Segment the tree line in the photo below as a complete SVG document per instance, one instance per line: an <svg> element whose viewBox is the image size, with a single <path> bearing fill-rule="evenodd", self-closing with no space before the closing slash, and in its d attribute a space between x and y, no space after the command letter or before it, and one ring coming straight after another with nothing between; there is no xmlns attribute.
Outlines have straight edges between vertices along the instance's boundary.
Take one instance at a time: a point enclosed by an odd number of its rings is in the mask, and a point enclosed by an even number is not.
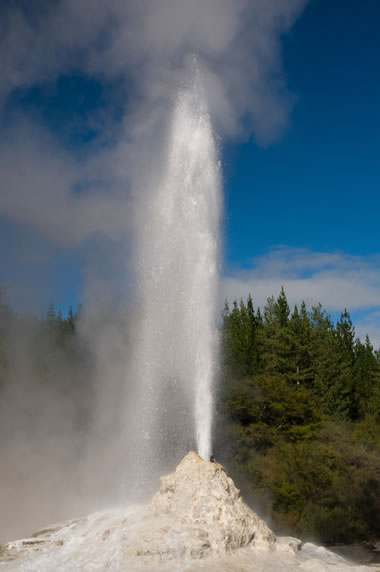
<svg viewBox="0 0 380 572"><path fill-rule="evenodd" d="M362 342L357 336L348 311L344 310L335 324L320 304L308 310L304 302L290 310L283 287L277 299L269 297L263 310L255 309L251 296L245 301L234 301L231 308L226 301L222 317L222 355L221 386L218 407L217 453L235 473L259 508L272 519L273 526L280 532L294 534L328 543L345 542L376 538L380 529L380 352L374 349L368 337Z"/></svg>

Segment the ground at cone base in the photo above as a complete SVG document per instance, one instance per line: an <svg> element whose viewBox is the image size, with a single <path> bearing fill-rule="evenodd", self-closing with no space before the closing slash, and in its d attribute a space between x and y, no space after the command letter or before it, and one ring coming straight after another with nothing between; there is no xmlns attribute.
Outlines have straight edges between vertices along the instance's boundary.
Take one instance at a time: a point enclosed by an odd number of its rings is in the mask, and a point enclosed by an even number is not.
<svg viewBox="0 0 380 572"><path fill-rule="evenodd" d="M173 473L160 479L160 489L147 506L100 512L81 519L73 520L53 526L35 533L32 538L10 542L0 548L0 571L17 571L39 572L85 570L173 570L194 572L198 570L288 572L299 570L318 572L333 570L339 572L375 570L373 568L353 565L337 555L323 548L291 538L277 538L265 523L243 501L238 490L221 465L216 462L204 461L196 452L189 452Z"/></svg>

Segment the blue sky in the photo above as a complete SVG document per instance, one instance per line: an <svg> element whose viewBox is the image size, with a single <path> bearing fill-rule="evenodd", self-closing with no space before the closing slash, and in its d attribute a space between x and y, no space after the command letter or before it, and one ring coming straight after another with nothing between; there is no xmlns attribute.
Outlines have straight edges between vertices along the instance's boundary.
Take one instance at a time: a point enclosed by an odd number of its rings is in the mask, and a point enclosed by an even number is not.
<svg viewBox="0 0 380 572"><path fill-rule="evenodd" d="M380 346L380 248L378 230L380 168L378 158L380 139L380 3L376 0L287 0L278 15L276 2L258 3L258 12L252 15L253 37L260 36L264 49L247 39L241 44L232 36L242 27L241 14L222 1L217 28L213 18L198 35L199 15L195 8L184 16L193 26L181 28L181 12L177 17L179 25L161 33L159 14L143 14L148 32L142 40L133 36L128 45L119 47L123 33L114 34L117 25L98 1L93 14L76 12L73 2L62 2L68 25L66 33L49 35L48 27L54 30L54 14L35 15L22 0L18 3L25 22L11 15L15 4L4 2L4 14L11 14L5 25L30 48L23 56L10 31L0 48L10 54L4 84L9 86L1 101L0 166L5 174L1 183L0 222L1 281L16 307L43 311L51 300L64 308L83 299L83 282L98 284L91 296L118 295L128 287L128 274L120 271L121 260L128 257L128 246L120 246L121 239L129 241L120 229L129 216L121 194L133 177L127 167L138 170L137 153L129 153L136 128L130 117L150 116L152 107L162 108L162 82L171 86L172 78L180 75L176 57L195 35L193 48L199 46L216 128L221 138L225 201L224 226L223 295L243 297L251 291L260 306L284 284L290 301L321 302L334 317L345 306L351 310L361 336L368 332ZM234 40L228 46L243 64L234 95L234 67L228 65L227 45L220 44L221 31ZM151 43L156 54L139 69L140 59L132 55L137 44L141 50ZM102 25L107 21L116 39L109 50L102 49L107 37ZM253 88L244 76L251 77L250 67L260 69ZM74 10L75 22L84 19L76 34L68 24ZM249 16L250 4L239 0L244 16ZM147 79L161 70L165 82ZM248 93L247 104L239 101L238 90ZM177 62L170 69L161 63L171 58ZM45 42L34 40L36 29ZM209 0L210 15L217 4ZM122 150L132 158L123 161ZM184 12L189 5L178 1ZM216 79L227 86L223 92ZM55 54L49 60L46 49ZM101 187L107 178L107 192ZM172 97L168 89L165 102Z"/></svg>
<svg viewBox="0 0 380 572"><path fill-rule="evenodd" d="M293 247L305 247L314 250L339 250L359 255L379 253L380 240L378 229L380 174L378 155L380 147L380 5L377 1L365 0L359 3L353 0L315 0L310 2L290 33L283 41L283 60L287 84L296 97L287 132L280 140L265 148L260 148L252 141L226 150L227 216L227 261L232 264L246 265L252 257L263 253L275 244L286 244Z"/></svg>

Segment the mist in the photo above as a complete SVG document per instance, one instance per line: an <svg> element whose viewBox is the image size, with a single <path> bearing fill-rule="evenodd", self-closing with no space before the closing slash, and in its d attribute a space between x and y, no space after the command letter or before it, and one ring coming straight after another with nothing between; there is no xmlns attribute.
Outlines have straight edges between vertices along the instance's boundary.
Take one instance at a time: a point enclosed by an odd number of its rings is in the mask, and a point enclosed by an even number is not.
<svg viewBox="0 0 380 572"><path fill-rule="evenodd" d="M288 32L305 5L305 0L199 0L121 1L89 0L28 3L24 0L3 3L0 9L0 51L1 55L0 118L2 129L0 140L0 220L14 229L16 239L9 243L9 257L25 265L25 259L40 254L43 243L46 270L59 255L80 262L79 293L84 309L77 321L72 350L80 345L84 361L67 361L48 339L41 341L39 318L19 313L28 298L31 312L40 313L56 295L57 286L46 287L44 271L32 279L2 270L2 281L17 315L10 323L4 343L8 358L6 374L0 387L1 459L0 540L22 535L51 522L76 516L116 503L131 501L128 479L134 460L126 439L128 420L134 409L132 353L139 313L134 255L142 227L151 225L149 214L167 159L171 120L179 91L188 83L195 53L213 131L220 141L251 137L264 146L277 138L285 131L294 98L287 91L281 68L281 37ZM108 97L80 117L83 138L75 139L77 119L68 112L64 130L52 122L47 112L36 113L36 106L24 102L34 87L54 90L59 78L77 74L94 80ZM45 383L35 368L35 352L42 347L50 360ZM19 258L17 234L21 229L30 239L30 252ZM6 229L2 240L10 240Z"/></svg>

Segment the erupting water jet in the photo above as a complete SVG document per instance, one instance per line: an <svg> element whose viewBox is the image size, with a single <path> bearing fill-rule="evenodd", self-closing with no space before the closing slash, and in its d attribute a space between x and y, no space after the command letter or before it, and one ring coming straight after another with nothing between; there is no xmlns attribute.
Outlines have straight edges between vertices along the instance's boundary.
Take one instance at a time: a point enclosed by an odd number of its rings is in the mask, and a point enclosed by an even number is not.
<svg viewBox="0 0 380 572"><path fill-rule="evenodd" d="M161 475L168 457L179 459L188 449L196 447L202 459L209 460L211 453L213 390L218 350L217 313L218 283L219 233L221 206L221 179L217 148L198 75L196 72L192 86L179 94L173 117L169 142L167 166L162 182L153 189L149 203L144 202L145 222L139 230L137 244L137 276L142 316L136 344L134 375L138 388L138 405L135 410L138 416L139 429L133 433L141 436L136 452L141 462L140 474L151 473L154 466Z"/></svg>

